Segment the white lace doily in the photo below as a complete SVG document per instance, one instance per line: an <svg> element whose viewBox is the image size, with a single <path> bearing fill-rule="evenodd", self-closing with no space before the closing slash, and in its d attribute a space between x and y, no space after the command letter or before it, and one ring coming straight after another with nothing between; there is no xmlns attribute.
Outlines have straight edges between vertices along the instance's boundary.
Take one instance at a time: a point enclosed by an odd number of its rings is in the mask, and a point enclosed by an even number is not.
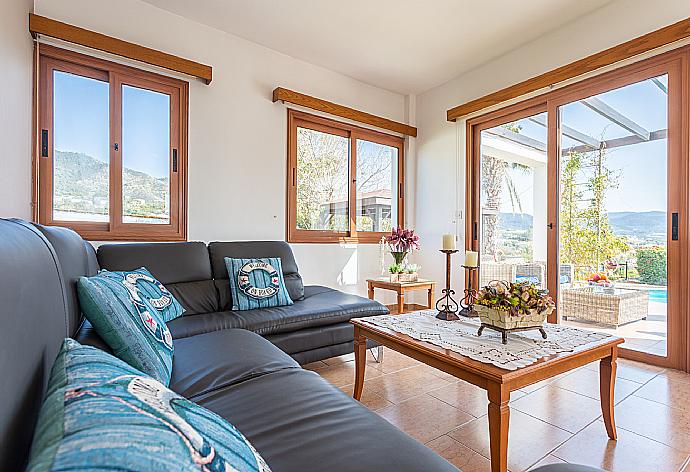
<svg viewBox="0 0 690 472"><path fill-rule="evenodd" d="M425 341L484 363L488 363L507 370L513 370L530 365L544 357L563 352L569 352L580 346L599 342L605 339L615 339L611 335L545 323L544 328L547 334L547 339L543 340L538 330L509 333L505 346L501 341L501 333L486 328L480 336L476 336L480 323L477 319L463 319L456 321L444 321L435 318L436 310L424 310L400 315L377 316L362 318L369 324L390 329L418 340Z"/></svg>

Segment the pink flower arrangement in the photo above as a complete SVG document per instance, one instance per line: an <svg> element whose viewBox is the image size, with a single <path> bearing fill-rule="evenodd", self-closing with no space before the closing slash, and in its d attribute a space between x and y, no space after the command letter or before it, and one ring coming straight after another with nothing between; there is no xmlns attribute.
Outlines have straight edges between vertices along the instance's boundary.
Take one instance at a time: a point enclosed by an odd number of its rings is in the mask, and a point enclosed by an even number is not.
<svg viewBox="0 0 690 472"><path fill-rule="evenodd" d="M386 236L386 241L390 248L391 252L402 252L407 253L413 250L416 250L420 248L419 241L419 236L414 234L414 230L408 229L404 229L397 227L392 230L390 235Z"/></svg>

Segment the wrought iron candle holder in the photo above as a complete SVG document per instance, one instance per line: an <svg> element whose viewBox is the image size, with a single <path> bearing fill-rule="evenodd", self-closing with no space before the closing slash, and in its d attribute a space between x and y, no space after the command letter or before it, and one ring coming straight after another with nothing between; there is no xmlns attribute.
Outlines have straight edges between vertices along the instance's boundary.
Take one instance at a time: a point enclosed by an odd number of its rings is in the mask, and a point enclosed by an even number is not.
<svg viewBox="0 0 690 472"><path fill-rule="evenodd" d="M460 301L460 315L466 317L478 317L478 313L473 309L473 304L477 294L473 288L473 272L478 270L478 266L469 266L463 265L462 267L467 270L468 276L468 280L467 287L464 291L465 296Z"/></svg>
<svg viewBox="0 0 690 472"><path fill-rule="evenodd" d="M455 293L451 288L451 258L452 254L457 253L457 250L451 250L443 249L440 251L446 255L446 285L442 292L444 294L436 303L436 308L438 311L436 318L443 320L451 321L460 319L457 314L460 307L458 303L452 297Z"/></svg>

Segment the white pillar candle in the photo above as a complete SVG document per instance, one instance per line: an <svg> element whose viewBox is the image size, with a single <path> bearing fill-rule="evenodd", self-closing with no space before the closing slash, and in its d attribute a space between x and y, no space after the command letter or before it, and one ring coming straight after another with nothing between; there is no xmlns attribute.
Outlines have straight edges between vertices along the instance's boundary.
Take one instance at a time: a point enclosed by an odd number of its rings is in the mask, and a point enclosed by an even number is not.
<svg viewBox="0 0 690 472"><path fill-rule="evenodd" d="M456 249L455 236L454 234L444 234L443 237L443 242L442 246L443 250L454 250Z"/></svg>
<svg viewBox="0 0 690 472"><path fill-rule="evenodd" d="M474 251L466 251L465 256L465 261L464 265L467 267L477 267L478 265L478 253Z"/></svg>

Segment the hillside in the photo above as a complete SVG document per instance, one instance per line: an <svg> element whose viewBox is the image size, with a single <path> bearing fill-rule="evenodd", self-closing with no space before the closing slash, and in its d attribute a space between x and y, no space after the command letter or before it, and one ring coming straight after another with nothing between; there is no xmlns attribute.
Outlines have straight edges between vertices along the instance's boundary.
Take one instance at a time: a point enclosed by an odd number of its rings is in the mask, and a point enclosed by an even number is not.
<svg viewBox="0 0 690 472"><path fill-rule="evenodd" d="M57 211L105 215L108 208L108 191L109 171L107 163L85 154L55 150L54 155L54 180L55 198L54 206ZM159 178L125 167L123 171L123 203L125 215L138 216L166 215L169 189L168 177Z"/></svg>
<svg viewBox="0 0 690 472"><path fill-rule="evenodd" d="M642 244L665 244L666 240L666 213L659 211L650 211L646 212L608 212L609 222L615 234L628 237L633 243ZM508 231L529 231L532 227L532 215L526 214L522 214L500 213L501 228Z"/></svg>

